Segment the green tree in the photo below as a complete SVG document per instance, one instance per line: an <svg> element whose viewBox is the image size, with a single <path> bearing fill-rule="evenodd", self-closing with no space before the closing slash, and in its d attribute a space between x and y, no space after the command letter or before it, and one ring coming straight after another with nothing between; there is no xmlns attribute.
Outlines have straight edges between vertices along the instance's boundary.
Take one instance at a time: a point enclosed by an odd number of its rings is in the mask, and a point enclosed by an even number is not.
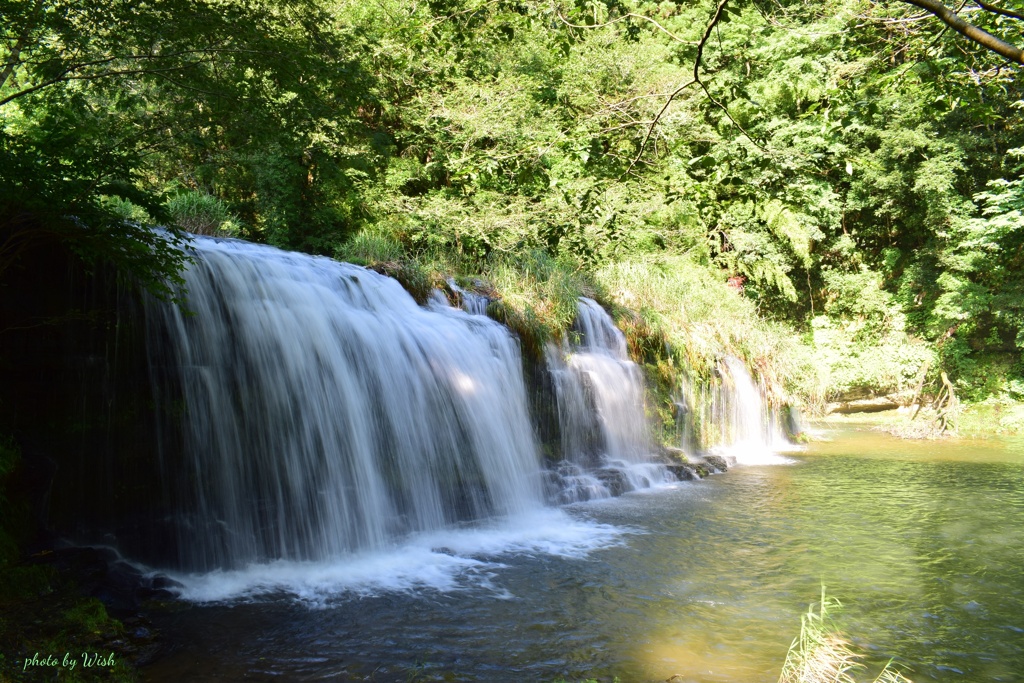
<svg viewBox="0 0 1024 683"><path fill-rule="evenodd" d="M157 0L152 2L36 0L27 3L5 0L0 6L4 34L0 47L0 155L0 218L3 228L1 266L9 266L21 250L40 240L58 238L85 258L111 260L156 292L175 279L185 257L178 247L184 236L173 228L158 234L111 211L111 198L140 206L152 222L165 222L164 193L174 183L218 195L244 212L254 230L291 246L316 247L300 234L310 224L324 234L331 228L344 232L345 155L341 132L352 118L348 88L356 77L340 36L329 30L332 19L316 2L192 2ZM274 181L262 185L251 176L271 167ZM258 204L250 199L271 184L277 193L263 191ZM311 79L316 70L330 71L330 78Z"/></svg>

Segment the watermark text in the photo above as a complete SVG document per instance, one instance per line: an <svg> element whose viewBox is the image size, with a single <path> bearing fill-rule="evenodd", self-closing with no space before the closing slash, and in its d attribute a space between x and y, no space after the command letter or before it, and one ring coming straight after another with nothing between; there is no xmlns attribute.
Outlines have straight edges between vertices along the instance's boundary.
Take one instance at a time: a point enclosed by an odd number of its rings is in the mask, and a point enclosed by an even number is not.
<svg viewBox="0 0 1024 683"><path fill-rule="evenodd" d="M79 665L83 668L102 667L112 667L117 663L113 653L106 654L97 652L86 652L76 653L66 652L60 655L36 652L30 657L26 657L23 661L23 672L33 668L61 668L74 671Z"/></svg>

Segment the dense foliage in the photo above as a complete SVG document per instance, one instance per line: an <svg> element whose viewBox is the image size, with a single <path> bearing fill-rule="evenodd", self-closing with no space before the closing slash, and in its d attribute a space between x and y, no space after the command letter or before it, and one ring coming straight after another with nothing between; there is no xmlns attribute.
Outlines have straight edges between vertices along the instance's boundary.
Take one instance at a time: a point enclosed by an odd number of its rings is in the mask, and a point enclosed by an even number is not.
<svg viewBox="0 0 1024 683"><path fill-rule="evenodd" d="M7 269L36 240L58 237L85 258L112 260L159 294L182 264L181 230L234 235L290 248L349 257L431 281L431 270L484 279L506 296L502 314L550 335L565 327L575 295L587 293L614 305L652 367L685 363L699 371L724 353L740 354L765 376L788 376L790 389L814 400L860 391L896 392L944 369L970 397L1023 393L1024 295L1020 281L1024 162L1020 68L908 4L842 0L819 3L710 2L443 0L409 4L395 0L151 0L145 3L83 0L0 0L0 268ZM1020 10L1010 1L998 13L970 7L959 13L1006 41L1020 34ZM148 224L165 224L171 232L151 233Z"/></svg>

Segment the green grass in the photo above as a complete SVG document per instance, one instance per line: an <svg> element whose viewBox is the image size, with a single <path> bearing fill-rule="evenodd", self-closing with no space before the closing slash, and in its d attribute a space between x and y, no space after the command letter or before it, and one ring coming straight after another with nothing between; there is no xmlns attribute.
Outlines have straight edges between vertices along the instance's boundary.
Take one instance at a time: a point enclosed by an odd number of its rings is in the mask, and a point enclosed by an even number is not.
<svg viewBox="0 0 1024 683"><path fill-rule="evenodd" d="M501 256L488 261L481 269L480 276L491 284L498 295L500 304L496 311L500 319L519 334L529 346L540 346L546 341L561 338L571 326L577 314L578 299L582 296L601 297L592 279L575 264L568 260L556 259L542 251L537 250L514 256Z"/></svg>
<svg viewBox="0 0 1024 683"><path fill-rule="evenodd" d="M793 330L763 318L752 300L728 285L724 275L685 256L645 255L620 260L596 270L596 280L608 293L619 325L625 331L634 355L650 366L648 376L662 386L661 392L680 390L710 381L720 360L728 355L738 357L764 383L769 401L776 405L783 405L798 397L805 404L820 391L818 375L808 348Z"/></svg>
<svg viewBox="0 0 1024 683"><path fill-rule="evenodd" d="M963 436L974 437L1009 435L1024 433L1024 402L1001 399L990 399L985 401L971 404L963 407L958 418L959 433Z"/></svg>
<svg viewBox="0 0 1024 683"><path fill-rule="evenodd" d="M419 301L423 302L434 288L444 288L447 278L452 277L466 289L483 289L494 301L489 311L491 316L507 325L519 335L526 350L538 358L545 342L562 337L570 327L576 315L578 297L583 296L600 297L599 288L587 271L571 260L556 258L539 249L516 252L496 251L484 258L437 247L420 248L404 243L400 232L371 227L356 235L338 249L335 255L338 259L364 266L395 278Z"/></svg>

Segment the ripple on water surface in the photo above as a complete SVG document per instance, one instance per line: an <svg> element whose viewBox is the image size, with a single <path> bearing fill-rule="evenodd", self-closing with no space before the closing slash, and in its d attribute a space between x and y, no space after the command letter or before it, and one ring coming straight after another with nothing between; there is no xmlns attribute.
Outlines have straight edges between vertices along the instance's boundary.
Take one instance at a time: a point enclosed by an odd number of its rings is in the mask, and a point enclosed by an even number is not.
<svg viewBox="0 0 1024 683"><path fill-rule="evenodd" d="M452 532L413 540L408 547L336 567L263 567L218 593L215 576L196 577L188 584L194 598L231 602L196 605L165 617L165 628L177 651L143 672L148 680L447 680L490 681L619 678L623 681L663 681L676 673L693 682L773 683L805 609L818 595L822 584L844 603L840 622L874 665L893 657L915 682L1024 681L1024 451L1011 442L904 443L876 433L855 431L831 435L832 441L813 445L788 467L737 467L725 475L649 492L567 508L524 525Z"/></svg>

